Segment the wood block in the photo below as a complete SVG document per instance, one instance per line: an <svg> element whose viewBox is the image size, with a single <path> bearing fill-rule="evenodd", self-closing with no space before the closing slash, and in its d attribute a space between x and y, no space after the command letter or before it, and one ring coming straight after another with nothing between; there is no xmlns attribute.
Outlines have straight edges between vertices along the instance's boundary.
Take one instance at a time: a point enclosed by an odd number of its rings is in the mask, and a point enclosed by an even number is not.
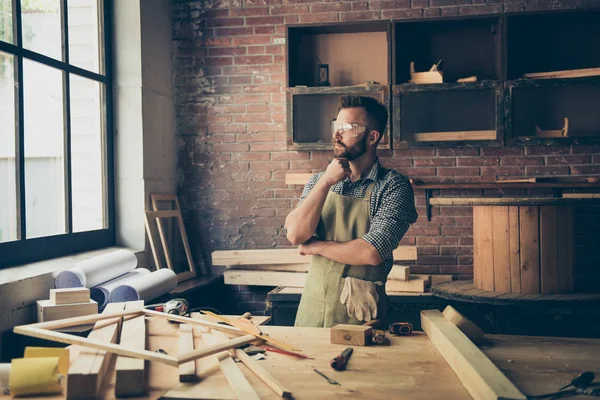
<svg viewBox="0 0 600 400"><path fill-rule="evenodd" d="M188 324L181 324L179 332L179 354L185 354L194 350L194 340L192 326ZM186 363L179 365L179 382L193 382L197 380L196 371L196 362L197 361L193 360Z"/></svg>
<svg viewBox="0 0 600 400"><path fill-rule="evenodd" d="M81 303L86 303L90 301L90 290L87 288L66 288L62 289L50 289L50 301L52 305L72 304Z"/></svg>
<svg viewBox="0 0 600 400"><path fill-rule="evenodd" d="M37 322L45 322L74 317L90 315L98 313L98 307L97 302L91 300L85 303L67 304L55 305L51 304L51 300L41 300L37 302Z"/></svg>
<svg viewBox="0 0 600 400"><path fill-rule="evenodd" d="M410 278L410 267L406 266L394 265L388 276L388 280L395 280L408 281Z"/></svg>
<svg viewBox="0 0 600 400"><path fill-rule="evenodd" d="M366 346L372 343L372 326L342 324L338 324L330 329L330 344L340 344L349 345Z"/></svg>
<svg viewBox="0 0 600 400"><path fill-rule="evenodd" d="M442 314L446 320L452 323L460 329L472 342L476 343L480 341L484 338L484 332L475 324L461 314L451 306L447 306L444 310Z"/></svg>
<svg viewBox="0 0 600 400"><path fill-rule="evenodd" d="M145 391L145 360L123 356L118 356L115 368L116 372L115 391L115 396L136 396L143 395ZM146 348L146 335L145 316L142 315L123 320L120 341L120 345L129 348L143 350ZM125 303L125 310L130 310L143 309L143 301L134 301Z"/></svg>
<svg viewBox="0 0 600 400"><path fill-rule="evenodd" d="M392 280L388 280L386 283L386 292L409 292L424 293L426 289L427 285L430 280L429 275L425 275L416 277L413 274L408 281Z"/></svg>

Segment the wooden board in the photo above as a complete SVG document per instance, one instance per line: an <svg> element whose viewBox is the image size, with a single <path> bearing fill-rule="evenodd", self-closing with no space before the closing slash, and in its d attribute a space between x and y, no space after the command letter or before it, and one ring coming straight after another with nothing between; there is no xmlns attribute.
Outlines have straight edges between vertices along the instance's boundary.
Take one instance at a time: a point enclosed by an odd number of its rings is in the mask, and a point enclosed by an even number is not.
<svg viewBox="0 0 600 400"><path fill-rule="evenodd" d="M510 241L509 210L509 206L498 206L492 208L492 223L494 227L493 234L493 239L494 243L493 250L494 280L494 291L498 292L511 293L510 258Z"/></svg>
<svg viewBox="0 0 600 400"><path fill-rule="evenodd" d="M421 314L421 325L434 345L445 359L461 381L474 400L504 399L526 400L526 398L478 348L452 323L446 320L439 310L423 310Z"/></svg>
<svg viewBox="0 0 600 400"><path fill-rule="evenodd" d="M521 284L520 261L520 240L519 207L515 206L509 206L508 214L509 212L509 251L510 273L510 293L521 293Z"/></svg>
<svg viewBox="0 0 600 400"><path fill-rule="evenodd" d="M137 396L142 395L145 391L145 360L141 359L122 356L118 356L116 362L116 375L115 394L118 396ZM146 350L146 336L145 315L128 317L123 320L119 343L127 348L143 350ZM140 310L144 308L144 301L133 301L125 303L125 310Z"/></svg>
<svg viewBox="0 0 600 400"><path fill-rule="evenodd" d="M394 265L388 275L388 280L395 280L408 281L410 278L410 267L408 266L404 266Z"/></svg>
<svg viewBox="0 0 600 400"><path fill-rule="evenodd" d="M521 276L521 293L528 294L540 293L540 283L539 252L538 248L539 244L539 214L538 207L530 207L520 206L520 254Z"/></svg>
<svg viewBox="0 0 600 400"><path fill-rule="evenodd" d="M192 326L187 324L180 324L179 329L179 354L184 354L194 350L194 342ZM196 361L194 360L187 363L179 365L179 382L192 382L197 379L196 374Z"/></svg>
<svg viewBox="0 0 600 400"><path fill-rule="evenodd" d="M416 133L412 134L412 140L417 142L440 141L458 141L481 140L495 140L497 135L496 130L483 130L479 131L467 131L445 132L430 132Z"/></svg>
<svg viewBox="0 0 600 400"><path fill-rule="evenodd" d="M522 76L526 78L543 79L554 79L558 78L562 79L567 78L574 78L590 76L600 76L600 68L584 68L586 69L567 70L533 73L526 73Z"/></svg>
<svg viewBox="0 0 600 400"><path fill-rule="evenodd" d="M445 319L453 324L471 340L472 342L477 343L481 341L484 337L484 332L475 324L451 306L447 306L442 313Z"/></svg>
<svg viewBox="0 0 600 400"><path fill-rule="evenodd" d="M558 293L558 234L557 207L540 207L539 223L540 239L539 237L540 253L540 285L541 293L546 294Z"/></svg>
<svg viewBox="0 0 600 400"><path fill-rule="evenodd" d="M430 282L430 275L425 275L419 276L411 275L409 281L391 280L386 281L386 292L414 292L421 293L425 292L427 287Z"/></svg>
<svg viewBox="0 0 600 400"><path fill-rule="evenodd" d="M274 271L266 273L261 271L245 270L233 270L231 269L224 272L224 283L227 284L243 285L266 286L277 286L282 285L287 286L304 287L308 274L299 272L276 272Z"/></svg>
<svg viewBox="0 0 600 400"><path fill-rule="evenodd" d="M89 303L90 299L90 290L87 288L64 288L62 289L50 289L50 296L49 300L51 305L71 304L80 303Z"/></svg>
<svg viewBox="0 0 600 400"><path fill-rule="evenodd" d="M308 272L310 264L308 262L304 264L277 264L271 265L267 264L255 265L246 265L224 266L229 269L242 270L252 270L267 271L290 272Z"/></svg>
<svg viewBox="0 0 600 400"><path fill-rule="evenodd" d="M50 300L39 300L37 303L37 322L43 322L54 321L67 318L97 314L98 312L98 304L93 299L86 303L68 304L53 305Z"/></svg>

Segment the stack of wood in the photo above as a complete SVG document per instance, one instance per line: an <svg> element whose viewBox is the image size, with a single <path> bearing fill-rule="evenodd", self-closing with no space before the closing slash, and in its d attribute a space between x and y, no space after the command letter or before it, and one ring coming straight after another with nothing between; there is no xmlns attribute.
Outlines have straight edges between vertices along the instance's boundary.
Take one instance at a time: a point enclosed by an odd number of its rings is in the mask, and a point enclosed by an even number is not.
<svg viewBox="0 0 600 400"><path fill-rule="evenodd" d="M90 299L90 292L88 288L66 288L64 289L50 289L50 299L37 301L37 322L43 322L52 321L60 319L89 315L98 313L98 306L96 301Z"/></svg>
<svg viewBox="0 0 600 400"><path fill-rule="evenodd" d="M386 285L386 293L390 294L391 293L405 292L412 293L423 293L428 292L432 285L453 280L453 275L437 275L411 274L409 266L394 265L388 277Z"/></svg>

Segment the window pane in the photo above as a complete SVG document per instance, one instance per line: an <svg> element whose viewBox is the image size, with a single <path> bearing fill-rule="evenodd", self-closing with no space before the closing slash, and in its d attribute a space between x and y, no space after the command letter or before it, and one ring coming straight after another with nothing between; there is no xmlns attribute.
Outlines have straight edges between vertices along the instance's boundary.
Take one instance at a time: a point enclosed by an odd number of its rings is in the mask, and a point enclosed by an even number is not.
<svg viewBox="0 0 600 400"><path fill-rule="evenodd" d="M13 0L0 0L0 41L4 41L9 43L13 43L13 15L12 4Z"/></svg>
<svg viewBox="0 0 600 400"><path fill-rule="evenodd" d="M23 47L29 50L34 51L62 61L61 25L60 0L28 0L26 1L21 1L22 7L22 25Z"/></svg>
<svg viewBox="0 0 600 400"><path fill-rule="evenodd" d="M102 44L100 40L102 30L98 23L99 19L98 0L69 0L68 5L69 45L69 63L78 67L98 73L101 73L99 64L101 62L99 49Z"/></svg>
<svg viewBox="0 0 600 400"><path fill-rule="evenodd" d="M26 238L54 235L66 232L65 213L64 158L63 85L63 73L53 68L25 59L23 76L24 80L24 134L25 156Z"/></svg>
<svg viewBox="0 0 600 400"><path fill-rule="evenodd" d="M15 92L14 57L0 51L0 242L12 241L17 239L17 220L16 209L17 195L16 187L15 137L16 133Z"/></svg>
<svg viewBox="0 0 600 400"><path fill-rule="evenodd" d="M74 75L70 75L71 79L71 162L73 231L78 232L105 228L104 207L104 182L105 173L103 131L103 108L101 102L101 87L100 83Z"/></svg>

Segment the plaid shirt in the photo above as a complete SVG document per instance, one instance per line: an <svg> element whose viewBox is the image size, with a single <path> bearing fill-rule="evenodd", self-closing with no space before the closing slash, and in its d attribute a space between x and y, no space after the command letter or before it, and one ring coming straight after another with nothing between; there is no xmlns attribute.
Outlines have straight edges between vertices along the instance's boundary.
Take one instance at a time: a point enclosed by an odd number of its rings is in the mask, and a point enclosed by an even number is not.
<svg viewBox="0 0 600 400"><path fill-rule="evenodd" d="M386 274L391 271L393 264L393 257L392 252L397 248L400 241L410 226L416 221L418 216L414 204L414 193L409 179L394 170L383 168L377 160L366 177L353 182L348 178L333 185L330 190L338 194L351 197L364 197L368 186L371 182L375 182L370 199L370 227L368 233L361 237L378 251L384 263ZM303 201L324 173L320 172L312 176L305 186L298 205Z"/></svg>

